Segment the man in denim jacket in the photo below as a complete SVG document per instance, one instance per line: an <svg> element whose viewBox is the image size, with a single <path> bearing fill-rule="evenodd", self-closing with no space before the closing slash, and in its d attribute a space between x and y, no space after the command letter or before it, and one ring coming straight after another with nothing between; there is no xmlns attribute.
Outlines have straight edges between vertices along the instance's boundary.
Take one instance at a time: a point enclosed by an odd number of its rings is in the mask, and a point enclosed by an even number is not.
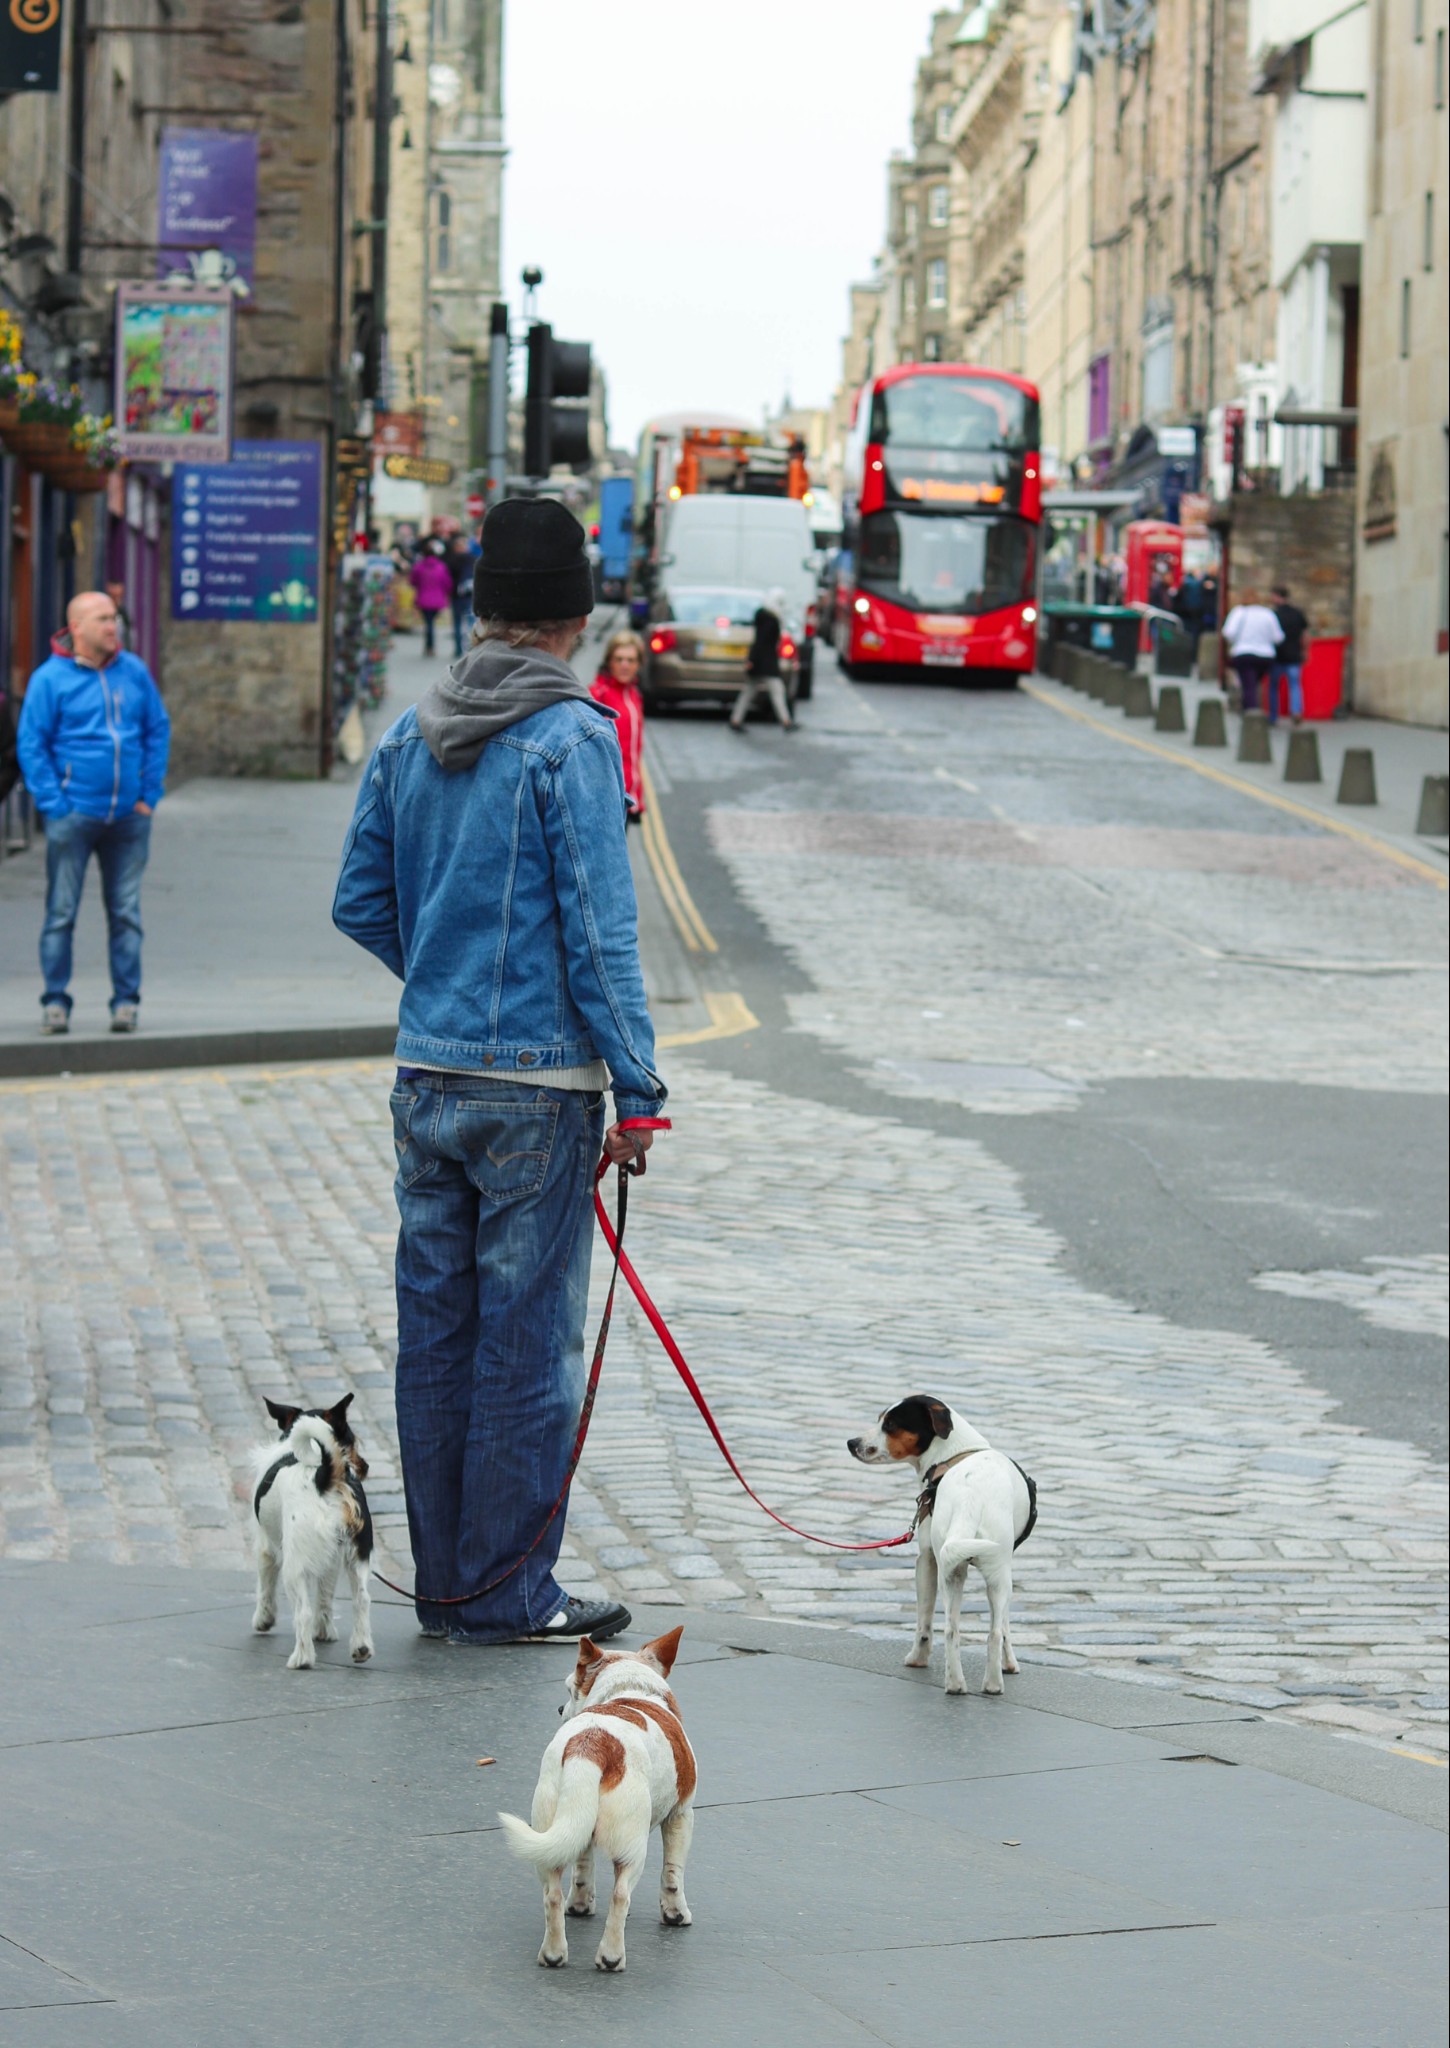
<svg viewBox="0 0 1450 2048"><path fill-rule="evenodd" d="M561 1513L523 1565L492 1593L440 1606L497 1578L532 1544L562 1487L582 1399L593 1171L602 1146L620 1163L653 1135L620 1125L660 1114L664 1099L639 961L620 752L611 721L567 663L594 602L582 527L558 503L509 499L488 514L474 581L475 645L385 733L364 776L342 861L333 920L402 978L393 1111L399 1205L397 1415L412 1548L423 1633L470 1643L615 1635L630 1622L623 1606L569 1597L552 1576L565 1524ZM604 1087L613 1091L616 1121L605 1131Z"/></svg>

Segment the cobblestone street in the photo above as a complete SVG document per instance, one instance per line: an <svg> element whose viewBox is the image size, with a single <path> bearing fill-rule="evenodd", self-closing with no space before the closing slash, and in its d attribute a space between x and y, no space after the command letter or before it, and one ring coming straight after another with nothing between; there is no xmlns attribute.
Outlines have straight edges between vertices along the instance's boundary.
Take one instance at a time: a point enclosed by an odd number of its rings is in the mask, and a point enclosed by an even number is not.
<svg viewBox="0 0 1450 2048"><path fill-rule="evenodd" d="M634 1203L631 1246L755 1485L786 1515L841 1538L893 1533L909 1518L909 1488L851 1465L843 1439L908 1385L940 1386L1038 1477L1043 1518L1018 1563L1017 1638L1026 1661L1067 1663L1423 1747L1444 1746L1444 1485L1421 1452L1337 1426L1299 1373L1240 1336L1179 1329L1074 1284L1005 1170L978 1144L916 1133L886 1118L784 1100L673 1060L678 1134ZM13 1223L4 1258L3 1540L10 1558L242 1564L246 1560L244 1455L259 1438L263 1395L294 1387L311 1400L355 1388L375 1510L395 1560L406 1562L392 1417L391 1164L384 1064L11 1085L0 1092ZM910 1598L907 1558L845 1559L774 1532L726 1473L662 1353L632 1307L618 1326L569 1527L570 1587L599 1583L653 1600L730 1606L905 1636ZM732 1160L733 1133L791 1118L791 1151Z"/></svg>

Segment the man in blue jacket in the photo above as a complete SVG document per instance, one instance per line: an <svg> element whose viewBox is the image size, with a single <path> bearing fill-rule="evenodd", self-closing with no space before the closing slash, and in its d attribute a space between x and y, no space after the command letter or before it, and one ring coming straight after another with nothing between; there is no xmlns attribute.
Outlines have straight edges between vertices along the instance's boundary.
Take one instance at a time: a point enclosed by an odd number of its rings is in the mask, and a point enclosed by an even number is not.
<svg viewBox="0 0 1450 2048"><path fill-rule="evenodd" d="M557 502L506 500L488 513L474 577L475 643L384 735L362 780L334 902L334 922L402 978L392 1111L398 1172L396 1409L416 1584L422 1632L466 1643L613 1636L630 1623L625 1607L568 1596L553 1577L564 1525L562 1512L536 1541L563 1489L582 1400L593 1170L603 1147L617 1163L649 1145L665 1099L639 962L620 750L611 719L568 665L594 601L582 526ZM612 1087L616 1120L605 1130L604 1088Z"/></svg>
<svg viewBox="0 0 1450 2048"><path fill-rule="evenodd" d="M45 824L48 902L40 941L42 1032L61 1035L69 1030L73 933L87 867L93 853L100 867L109 938L112 1032L136 1030L141 988L140 883L149 852L151 818L162 796L169 753L170 721L157 688L143 661L120 648L117 609L108 594L92 592L75 596L67 610L67 634L55 637L52 655L29 680L18 723L17 746L22 775Z"/></svg>

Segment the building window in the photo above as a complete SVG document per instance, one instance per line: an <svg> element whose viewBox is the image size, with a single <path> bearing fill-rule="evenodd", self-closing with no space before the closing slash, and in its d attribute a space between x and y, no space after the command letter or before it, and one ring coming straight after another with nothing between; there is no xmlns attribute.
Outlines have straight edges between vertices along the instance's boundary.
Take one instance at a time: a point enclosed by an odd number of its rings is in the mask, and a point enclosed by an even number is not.
<svg viewBox="0 0 1450 2048"><path fill-rule="evenodd" d="M1142 402L1144 418L1150 421L1167 415L1173 409L1175 352L1173 320L1160 318L1150 324L1145 323L1142 354Z"/></svg>
<svg viewBox="0 0 1450 2048"><path fill-rule="evenodd" d="M1437 109L1443 109L1446 103L1445 90L1445 30L1442 28L1435 31L1434 60L1434 104Z"/></svg>
<svg viewBox="0 0 1450 2048"><path fill-rule="evenodd" d="M935 132L936 140L948 141L953 111L950 102L944 102L938 105L935 114Z"/></svg>
<svg viewBox="0 0 1450 2048"><path fill-rule="evenodd" d="M935 333L924 336L923 345L923 360L930 362L939 362L942 358L942 338L940 334Z"/></svg>
<svg viewBox="0 0 1450 2048"><path fill-rule="evenodd" d="M1424 197L1422 267L1427 272L1432 271L1434 266L1434 192L1427 192Z"/></svg>
<svg viewBox="0 0 1450 2048"><path fill-rule="evenodd" d="M1094 357L1089 366L1088 389L1088 439L1090 446L1107 442L1111 432L1110 375L1110 356L1105 353Z"/></svg>
<svg viewBox="0 0 1450 2048"><path fill-rule="evenodd" d="M932 260L927 267L927 304L934 308L946 307L947 299L947 265L945 260L940 258Z"/></svg>
<svg viewBox="0 0 1450 2048"><path fill-rule="evenodd" d="M1411 352L1411 281L1407 278L1402 281L1400 316L1400 343L1399 352L1402 359L1407 359Z"/></svg>
<svg viewBox="0 0 1450 2048"><path fill-rule="evenodd" d="M442 275L448 273L452 267L451 230L451 195L445 190L438 190L435 195L435 270Z"/></svg>
<svg viewBox="0 0 1450 2048"><path fill-rule="evenodd" d="M929 223L932 227L941 228L948 225L949 190L946 184L938 184L929 189L928 215Z"/></svg>
<svg viewBox="0 0 1450 2048"><path fill-rule="evenodd" d="M907 240L912 240L916 237L918 225L918 209L915 200L906 200L903 211L903 227L904 235Z"/></svg>
<svg viewBox="0 0 1450 2048"><path fill-rule="evenodd" d="M916 317L917 305L916 281L914 275L909 273L902 279L901 300L901 312L904 320L911 321Z"/></svg>
<svg viewBox="0 0 1450 2048"><path fill-rule="evenodd" d="M1413 0L1412 16L1413 28L1413 38L1415 42L1422 42L1424 35L1424 0Z"/></svg>

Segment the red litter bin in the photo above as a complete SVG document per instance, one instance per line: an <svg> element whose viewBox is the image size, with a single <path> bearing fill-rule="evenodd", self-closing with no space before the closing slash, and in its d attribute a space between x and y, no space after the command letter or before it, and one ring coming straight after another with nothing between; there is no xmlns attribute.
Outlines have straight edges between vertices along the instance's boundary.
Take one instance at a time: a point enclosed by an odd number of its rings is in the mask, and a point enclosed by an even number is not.
<svg viewBox="0 0 1450 2048"><path fill-rule="evenodd" d="M1341 704L1345 651L1349 643L1347 636L1311 640L1302 672L1303 714L1306 720L1330 720ZM1279 714L1287 717L1289 710L1287 683L1279 682Z"/></svg>

